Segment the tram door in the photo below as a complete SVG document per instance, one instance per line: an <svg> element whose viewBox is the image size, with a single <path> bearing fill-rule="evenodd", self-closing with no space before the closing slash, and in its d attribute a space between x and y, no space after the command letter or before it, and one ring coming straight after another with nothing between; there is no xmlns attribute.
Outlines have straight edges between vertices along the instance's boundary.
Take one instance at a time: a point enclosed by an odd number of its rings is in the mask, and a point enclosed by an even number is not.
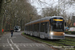
<svg viewBox="0 0 75 50"><path fill-rule="evenodd" d="M45 29L44 27L45 31L45 37L47 38L48 37L49 27L49 22L45 22Z"/></svg>

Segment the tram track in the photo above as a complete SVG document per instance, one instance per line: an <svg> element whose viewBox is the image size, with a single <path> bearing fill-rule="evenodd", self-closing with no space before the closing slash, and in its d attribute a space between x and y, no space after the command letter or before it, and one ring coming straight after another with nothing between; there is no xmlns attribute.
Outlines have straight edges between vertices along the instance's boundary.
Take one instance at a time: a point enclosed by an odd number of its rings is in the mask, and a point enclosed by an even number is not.
<svg viewBox="0 0 75 50"><path fill-rule="evenodd" d="M75 39L74 41L75 38L70 38L66 37L65 39L60 39L59 41L55 40L43 39L45 40L43 40L39 38L26 35L26 36L31 37L28 39L36 39L33 41L39 41L44 42L48 44L50 44L54 46L74 46L74 50L75 48Z"/></svg>
<svg viewBox="0 0 75 50"><path fill-rule="evenodd" d="M54 39L54 41L46 39L43 40L38 38L39 40L44 41L50 43L48 42L55 43L56 43L60 45L69 46L75 46L75 40L71 38L72 39L67 38L59 40L60 41L55 41ZM31 36L30 35L30 37L31 37ZM36 37L35 36L35 38L36 38Z"/></svg>
<svg viewBox="0 0 75 50"><path fill-rule="evenodd" d="M65 38L67 39L59 40L61 41L56 41L56 43L66 46L74 46L75 49L75 40L73 39Z"/></svg>

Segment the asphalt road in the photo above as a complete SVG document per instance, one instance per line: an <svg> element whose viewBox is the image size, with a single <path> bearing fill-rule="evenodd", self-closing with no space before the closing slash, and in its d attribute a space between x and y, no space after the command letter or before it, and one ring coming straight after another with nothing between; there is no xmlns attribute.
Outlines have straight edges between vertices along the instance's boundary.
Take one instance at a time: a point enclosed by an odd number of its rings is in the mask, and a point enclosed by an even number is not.
<svg viewBox="0 0 75 50"><path fill-rule="evenodd" d="M13 37L9 36L12 34L8 33L4 35L0 38L0 50L54 50L45 44L39 43L38 43L26 38L21 35L22 32L14 32L14 33Z"/></svg>

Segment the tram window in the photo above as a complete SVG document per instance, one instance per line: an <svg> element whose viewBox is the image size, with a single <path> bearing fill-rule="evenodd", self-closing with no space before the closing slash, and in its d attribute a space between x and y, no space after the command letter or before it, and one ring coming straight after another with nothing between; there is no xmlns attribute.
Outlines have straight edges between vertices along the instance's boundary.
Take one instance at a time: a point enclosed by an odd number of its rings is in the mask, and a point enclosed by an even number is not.
<svg viewBox="0 0 75 50"><path fill-rule="evenodd" d="M32 31L32 25L30 25L30 31Z"/></svg>
<svg viewBox="0 0 75 50"><path fill-rule="evenodd" d="M48 27L48 22L44 22L42 23L41 24L40 31L43 32L47 33Z"/></svg>
<svg viewBox="0 0 75 50"><path fill-rule="evenodd" d="M30 29L28 25L28 27L28 32Z"/></svg>
<svg viewBox="0 0 75 50"><path fill-rule="evenodd" d="M34 24L34 31L36 31L36 24Z"/></svg>
<svg viewBox="0 0 75 50"><path fill-rule="evenodd" d="M27 30L27 25L26 27L26 32Z"/></svg>
<svg viewBox="0 0 75 50"><path fill-rule="evenodd" d="M36 31L36 27L34 23L34 31Z"/></svg>
<svg viewBox="0 0 75 50"><path fill-rule="evenodd" d="M33 25L30 25L30 31L33 31Z"/></svg>
<svg viewBox="0 0 75 50"><path fill-rule="evenodd" d="M37 31L39 31L39 22L37 25Z"/></svg>
<svg viewBox="0 0 75 50"><path fill-rule="evenodd" d="M28 32L29 30L29 25L28 27Z"/></svg>
<svg viewBox="0 0 75 50"><path fill-rule="evenodd" d="M29 31L31 31L31 25L29 25Z"/></svg>
<svg viewBox="0 0 75 50"><path fill-rule="evenodd" d="M26 32L27 30L27 25L26 27Z"/></svg>
<svg viewBox="0 0 75 50"><path fill-rule="evenodd" d="M31 25L29 25L29 31L31 31Z"/></svg>
<svg viewBox="0 0 75 50"><path fill-rule="evenodd" d="M25 30L27 30L27 26L25 26Z"/></svg>
<svg viewBox="0 0 75 50"><path fill-rule="evenodd" d="M34 31L34 25L32 25L32 31Z"/></svg>
<svg viewBox="0 0 75 50"><path fill-rule="evenodd" d="M28 32L29 30L29 25L28 27Z"/></svg>
<svg viewBox="0 0 75 50"><path fill-rule="evenodd" d="M27 32L28 30L28 25L27 27Z"/></svg>
<svg viewBox="0 0 75 50"><path fill-rule="evenodd" d="M27 32L28 30L28 25L27 27Z"/></svg>
<svg viewBox="0 0 75 50"><path fill-rule="evenodd" d="M39 24L34 24L34 31L39 31Z"/></svg>
<svg viewBox="0 0 75 50"><path fill-rule="evenodd" d="M27 26L28 29L27 30L29 31L29 26Z"/></svg>
<svg viewBox="0 0 75 50"><path fill-rule="evenodd" d="M28 30L28 27L26 25L26 30Z"/></svg>
<svg viewBox="0 0 75 50"><path fill-rule="evenodd" d="M30 25L30 31L32 31L32 25Z"/></svg>
<svg viewBox="0 0 75 50"><path fill-rule="evenodd" d="M41 23L40 31L43 32L44 32L44 29L45 23Z"/></svg>
<svg viewBox="0 0 75 50"><path fill-rule="evenodd" d="M45 22L45 26L44 30L45 28L45 33L47 33L48 27L48 22Z"/></svg>

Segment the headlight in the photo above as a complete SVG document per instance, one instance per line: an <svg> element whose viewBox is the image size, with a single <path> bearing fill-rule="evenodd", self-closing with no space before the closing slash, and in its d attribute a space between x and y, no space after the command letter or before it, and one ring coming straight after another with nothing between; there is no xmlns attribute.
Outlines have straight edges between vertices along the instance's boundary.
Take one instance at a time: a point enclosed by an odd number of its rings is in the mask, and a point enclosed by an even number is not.
<svg viewBox="0 0 75 50"><path fill-rule="evenodd" d="M53 35L53 32L50 32L50 35Z"/></svg>
<svg viewBox="0 0 75 50"><path fill-rule="evenodd" d="M65 33L62 34L65 35Z"/></svg>

